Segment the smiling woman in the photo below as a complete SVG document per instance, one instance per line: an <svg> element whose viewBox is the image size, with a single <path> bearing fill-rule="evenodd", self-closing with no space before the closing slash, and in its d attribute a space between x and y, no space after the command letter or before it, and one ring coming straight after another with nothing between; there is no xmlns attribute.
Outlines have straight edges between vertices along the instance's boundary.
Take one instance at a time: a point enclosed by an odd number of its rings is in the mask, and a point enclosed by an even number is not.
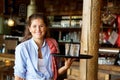
<svg viewBox="0 0 120 80"><path fill-rule="evenodd" d="M47 28L46 27L43 20L39 19L35 19L37 20L32 20L31 28L30 26L29 29L35 41L35 39L41 39L39 38L43 39L46 33Z"/></svg>
<svg viewBox="0 0 120 80"><path fill-rule="evenodd" d="M45 15L43 14L39 14L39 13L37 14L33 14L29 17L27 21L25 33L24 37L23 42L18 45L17 46L15 50L15 63L14 70L15 80L48 80L58 80L58 75L64 74L71 65L73 61L73 59L66 59L65 62L64 66L60 65L61 63L58 59L51 55L53 53L59 53L59 50L58 45L55 39L49 37L49 29L48 31L49 25L50 27L49 21ZM22 65L19 65L20 64Z"/></svg>
<svg viewBox="0 0 120 80"><path fill-rule="evenodd" d="M49 21L45 15L39 13L40 14L32 15L28 18L28 20L27 20L26 29L25 29L25 34L24 35L25 36L23 40L23 41L29 39L32 37L32 31L38 29L38 31L36 33L38 32L40 35L42 32L46 32L44 33L44 38L50 37L50 34L49 34L49 28L48 27L50 27L50 24ZM45 31L40 30L41 27L43 30L45 30ZM32 29L34 29L32 30ZM37 22L36 21L37 21ZM37 23L37 24L36 24Z"/></svg>

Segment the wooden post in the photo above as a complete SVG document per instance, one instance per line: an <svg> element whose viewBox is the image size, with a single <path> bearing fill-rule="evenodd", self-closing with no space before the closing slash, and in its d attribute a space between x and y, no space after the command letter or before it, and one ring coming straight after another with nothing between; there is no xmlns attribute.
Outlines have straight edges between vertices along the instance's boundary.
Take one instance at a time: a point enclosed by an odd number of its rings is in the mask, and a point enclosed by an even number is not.
<svg viewBox="0 0 120 80"><path fill-rule="evenodd" d="M80 61L80 80L99 80L97 79L98 67L98 56L99 42L99 38L100 22L100 4L101 0L83 0L83 24L82 28L81 41L81 49L80 54L86 54L91 55L94 57L91 59L86 59L88 60L82 59Z"/></svg>

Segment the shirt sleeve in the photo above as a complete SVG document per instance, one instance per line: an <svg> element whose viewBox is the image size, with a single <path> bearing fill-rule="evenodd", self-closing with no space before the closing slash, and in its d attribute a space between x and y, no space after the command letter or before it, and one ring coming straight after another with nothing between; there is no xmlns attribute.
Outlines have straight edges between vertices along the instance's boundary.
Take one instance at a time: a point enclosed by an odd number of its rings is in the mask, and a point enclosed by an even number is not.
<svg viewBox="0 0 120 80"><path fill-rule="evenodd" d="M21 45L18 45L15 50L15 62L14 71L14 75L22 78L25 78L26 74L26 62L25 51L25 47Z"/></svg>

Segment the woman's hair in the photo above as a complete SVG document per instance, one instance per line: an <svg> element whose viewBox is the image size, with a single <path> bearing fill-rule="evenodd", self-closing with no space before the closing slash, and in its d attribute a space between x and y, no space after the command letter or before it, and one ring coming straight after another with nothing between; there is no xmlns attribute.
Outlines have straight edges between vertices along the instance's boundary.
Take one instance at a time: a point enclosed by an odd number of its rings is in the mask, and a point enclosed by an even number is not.
<svg viewBox="0 0 120 80"><path fill-rule="evenodd" d="M31 38L32 36L29 30L29 28L31 25L32 20L37 19L38 19L38 18L43 20L45 24L45 25L47 28L45 36L45 38L50 37L49 30L49 28L48 28L50 25L49 20L44 14L36 13L37 14L33 14L30 16L29 17L26 22L26 28L25 26L24 36L22 42L27 40Z"/></svg>

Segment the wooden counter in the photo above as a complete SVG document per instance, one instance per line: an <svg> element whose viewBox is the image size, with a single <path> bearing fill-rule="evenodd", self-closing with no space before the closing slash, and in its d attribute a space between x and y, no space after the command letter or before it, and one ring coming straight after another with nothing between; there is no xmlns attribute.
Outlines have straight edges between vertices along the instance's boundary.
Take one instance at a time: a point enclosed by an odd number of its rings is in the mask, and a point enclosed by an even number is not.
<svg viewBox="0 0 120 80"><path fill-rule="evenodd" d="M120 66L112 65L99 65L98 68L98 80L120 80ZM115 78L116 75L117 77L117 79L113 79ZM112 78L112 76L113 76L113 77Z"/></svg>
<svg viewBox="0 0 120 80"><path fill-rule="evenodd" d="M120 76L120 66L115 66L115 65L103 65L103 64L102 65L100 64L98 65L98 80L116 80L116 79L113 79L113 77L111 77L111 75ZM71 65L70 69L69 68L67 74L68 74L68 79L75 79L75 80L78 80L76 78L79 78L79 75L80 75L80 71L79 71L79 68L80 66L79 66L79 62L73 62L73 64ZM120 80L119 78L118 80ZM119 77L120 78L120 77Z"/></svg>
<svg viewBox="0 0 120 80"><path fill-rule="evenodd" d="M8 77L11 79L14 77L13 72L14 72L13 68L14 64L15 56L14 54L2 53L0 53L0 80L7 80L7 76Z"/></svg>
<svg viewBox="0 0 120 80"><path fill-rule="evenodd" d="M13 54L4 53L0 53L0 60L7 60L14 61L15 59L15 55Z"/></svg>
<svg viewBox="0 0 120 80"><path fill-rule="evenodd" d="M109 74L120 75L120 66L110 65L99 65L98 68L100 72L108 73Z"/></svg>

